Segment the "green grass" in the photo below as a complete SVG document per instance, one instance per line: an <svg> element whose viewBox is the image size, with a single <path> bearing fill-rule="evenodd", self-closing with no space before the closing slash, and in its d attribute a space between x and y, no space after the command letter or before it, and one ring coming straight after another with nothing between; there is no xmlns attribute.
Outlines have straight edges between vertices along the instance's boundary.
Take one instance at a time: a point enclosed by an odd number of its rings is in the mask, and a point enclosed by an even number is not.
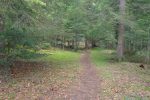
<svg viewBox="0 0 150 100"><path fill-rule="evenodd" d="M39 51L39 53L44 55L44 54L47 56L44 56L36 60L45 61L49 61L60 62L58 61L65 62L70 62L76 60L77 60L78 56L79 58L79 53L69 51L65 51L61 50L53 51L41 50L43 51Z"/></svg>
<svg viewBox="0 0 150 100"><path fill-rule="evenodd" d="M108 66L106 65L110 62L109 61L112 57L111 53L115 52L112 50L106 50L98 48L96 48L92 50L91 53L91 57L92 61L97 67L101 69L102 73L101 73L104 78L112 78L112 75L107 69Z"/></svg>
<svg viewBox="0 0 150 100"><path fill-rule="evenodd" d="M30 56L31 57L23 58L24 59L28 61L44 62L53 63L61 64L64 63L62 64L70 63L78 61L80 54L81 53L76 52L68 51L57 49L55 50L40 50L36 52L32 52L32 55L30 51L29 55L28 53L23 54L26 56Z"/></svg>
<svg viewBox="0 0 150 100"><path fill-rule="evenodd" d="M146 86L144 90L149 91L150 91L150 87L148 86Z"/></svg>
<svg viewBox="0 0 150 100"><path fill-rule="evenodd" d="M98 48L96 48L92 50L91 56L92 60L94 63L95 64L98 66L101 66L102 68L102 66L107 64L110 59L112 58L111 53L115 52L112 50L106 50Z"/></svg>

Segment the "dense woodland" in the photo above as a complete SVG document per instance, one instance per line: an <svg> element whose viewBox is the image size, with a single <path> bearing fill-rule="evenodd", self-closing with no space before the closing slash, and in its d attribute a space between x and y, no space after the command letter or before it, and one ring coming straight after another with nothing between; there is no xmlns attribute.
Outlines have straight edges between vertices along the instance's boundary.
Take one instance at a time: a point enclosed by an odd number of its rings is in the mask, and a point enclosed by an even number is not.
<svg viewBox="0 0 150 100"><path fill-rule="evenodd" d="M150 24L150 0L0 0L0 100L150 100Z"/></svg>
<svg viewBox="0 0 150 100"><path fill-rule="evenodd" d="M65 49L67 48L76 50L84 48L98 47L105 48L117 49L117 56L119 60L123 60L130 58L131 61L148 63L150 60L150 1L148 0L94 0L33 0L0 0L0 42L1 56L5 56L1 60L2 64L5 60L8 64L9 59L13 60L19 57L22 57L22 54L28 53L29 49L37 50L50 47L57 47Z"/></svg>

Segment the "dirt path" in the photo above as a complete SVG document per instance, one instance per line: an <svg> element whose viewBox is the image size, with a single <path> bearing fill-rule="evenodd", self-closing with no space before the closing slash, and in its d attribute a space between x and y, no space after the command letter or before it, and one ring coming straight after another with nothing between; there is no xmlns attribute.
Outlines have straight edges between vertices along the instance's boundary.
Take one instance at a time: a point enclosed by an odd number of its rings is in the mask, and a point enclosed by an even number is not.
<svg viewBox="0 0 150 100"><path fill-rule="evenodd" d="M81 56L81 64L83 67L83 69L80 75L79 76L79 80L75 86L74 85L71 91L71 95L69 100L98 100L100 99L99 94L100 80L98 76L97 75L96 70L92 64L91 65L90 57L89 53L91 52L88 51L84 53Z"/></svg>

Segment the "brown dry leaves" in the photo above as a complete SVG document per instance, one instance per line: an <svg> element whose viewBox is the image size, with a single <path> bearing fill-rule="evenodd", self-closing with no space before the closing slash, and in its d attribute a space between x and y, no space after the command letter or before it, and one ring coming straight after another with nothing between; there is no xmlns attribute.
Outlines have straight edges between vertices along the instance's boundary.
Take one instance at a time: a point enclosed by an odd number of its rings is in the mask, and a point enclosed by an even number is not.
<svg viewBox="0 0 150 100"><path fill-rule="evenodd" d="M67 89L72 85L76 78L76 75L79 69L79 67L78 66L73 64L71 65L64 65L69 67L60 68L56 67L50 67L54 65L42 64L28 64L27 62L27 66L24 63L23 65L24 67L22 67L21 63L17 66L18 68L19 69L15 68L14 78L9 82L4 84L0 84L1 85L0 90L0 100L14 100L12 99L19 100L27 100L44 99L52 99L61 98L65 97ZM19 65L21 67L18 67Z"/></svg>
<svg viewBox="0 0 150 100"><path fill-rule="evenodd" d="M149 100L150 98L150 91L144 89L146 88L145 84L147 83L144 78L140 77L138 73L134 73L130 67L131 66L124 66L121 64L108 64L106 68L105 67L101 68L98 68L98 69L100 73L101 79L102 77L101 88L102 89L101 92L100 97L102 97L102 100L107 100L111 99L115 100L132 99L140 99L140 98L145 100ZM106 73L110 74L109 77L107 77L102 73ZM127 70L121 68L128 67ZM135 64L133 69L137 69L136 68Z"/></svg>

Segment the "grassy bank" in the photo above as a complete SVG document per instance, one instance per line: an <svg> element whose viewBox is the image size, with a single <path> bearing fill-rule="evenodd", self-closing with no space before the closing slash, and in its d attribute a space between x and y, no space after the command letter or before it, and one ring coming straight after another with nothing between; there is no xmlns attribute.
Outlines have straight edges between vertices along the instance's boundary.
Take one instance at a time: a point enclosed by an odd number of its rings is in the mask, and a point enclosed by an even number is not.
<svg viewBox="0 0 150 100"><path fill-rule="evenodd" d="M114 51L110 50L97 49L93 49L91 54L91 58L93 62L97 67L99 76L100 76L102 80L101 83L101 88L100 98L101 96L103 100L113 99L116 100L149 100L150 98L150 78L149 80L150 75L150 71L146 66L146 70L140 68L138 63L122 62L119 63L112 60L111 60L113 57ZM149 65L144 65L147 66Z"/></svg>

